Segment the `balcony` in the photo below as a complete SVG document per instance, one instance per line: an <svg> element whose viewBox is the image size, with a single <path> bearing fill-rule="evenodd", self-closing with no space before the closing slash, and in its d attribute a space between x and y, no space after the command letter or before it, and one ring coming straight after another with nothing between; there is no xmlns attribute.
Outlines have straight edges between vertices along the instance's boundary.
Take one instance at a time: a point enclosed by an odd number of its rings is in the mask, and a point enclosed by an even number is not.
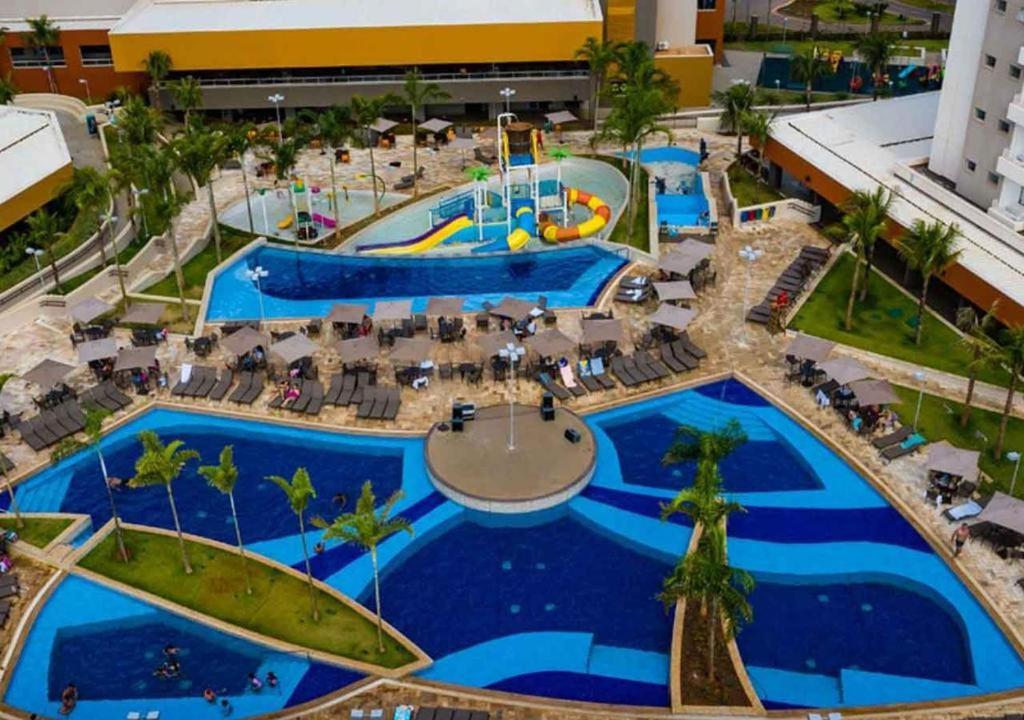
<svg viewBox="0 0 1024 720"><path fill-rule="evenodd" d="M1007 113L1007 119L1019 126L1024 126L1024 94L1019 93L1015 95L1010 104Z"/></svg>
<svg viewBox="0 0 1024 720"><path fill-rule="evenodd" d="M1007 148L997 160L996 171L998 174L1018 185L1024 187L1024 152L1020 153L1015 153Z"/></svg>
<svg viewBox="0 0 1024 720"><path fill-rule="evenodd" d="M997 199L988 210L988 214L1003 224L1019 233L1024 231L1024 206L1015 203L1008 206L1000 205Z"/></svg>

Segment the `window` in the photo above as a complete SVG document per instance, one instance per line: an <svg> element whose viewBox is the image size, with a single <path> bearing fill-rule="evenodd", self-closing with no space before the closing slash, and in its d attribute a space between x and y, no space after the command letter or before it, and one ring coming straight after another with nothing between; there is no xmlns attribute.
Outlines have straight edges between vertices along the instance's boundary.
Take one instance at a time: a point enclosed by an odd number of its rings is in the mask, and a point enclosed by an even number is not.
<svg viewBox="0 0 1024 720"><path fill-rule="evenodd" d="M966 169L970 172L975 172L977 166L975 161L970 159L966 159Z"/></svg>
<svg viewBox="0 0 1024 720"><path fill-rule="evenodd" d="M83 66L91 67L112 65L112 55L109 45L84 45L80 47L81 58Z"/></svg>
<svg viewBox="0 0 1024 720"><path fill-rule="evenodd" d="M974 107L974 113L975 119L984 122L987 116L987 112L983 109L979 107Z"/></svg>
<svg viewBox="0 0 1024 720"><path fill-rule="evenodd" d="M31 48L19 48L13 47L9 49L11 58L12 66L16 68L39 67L45 67L46 63L44 54L41 49ZM58 46L48 48L51 65L56 67L65 65L63 48Z"/></svg>
<svg viewBox="0 0 1024 720"><path fill-rule="evenodd" d="M1022 71L1021 67L1017 65L1011 64L1009 67L1009 75L1014 79L1020 79L1022 75Z"/></svg>
<svg viewBox="0 0 1024 720"><path fill-rule="evenodd" d="M995 56L986 53L985 58L985 66L990 69L995 68L997 60Z"/></svg>
<svg viewBox="0 0 1024 720"><path fill-rule="evenodd" d="M1024 187L1021 187L1020 194L1019 192L1018 199L1018 205L1020 205L1024 206Z"/></svg>
<svg viewBox="0 0 1024 720"><path fill-rule="evenodd" d="M1004 119L1000 119L998 122L998 127L999 131L1005 133L1009 133L1011 129L1011 124L1008 120Z"/></svg>
<svg viewBox="0 0 1024 720"><path fill-rule="evenodd" d="M997 12L1001 13L1005 13L1007 6L1007 0L996 0L994 4L994 8Z"/></svg>
<svg viewBox="0 0 1024 720"><path fill-rule="evenodd" d="M988 172L987 177L988 182L992 184L998 184L999 180L999 175L994 172Z"/></svg>
<svg viewBox="0 0 1024 720"><path fill-rule="evenodd" d="M712 10L716 9L717 5L717 0L698 0L697 7L698 10Z"/></svg>

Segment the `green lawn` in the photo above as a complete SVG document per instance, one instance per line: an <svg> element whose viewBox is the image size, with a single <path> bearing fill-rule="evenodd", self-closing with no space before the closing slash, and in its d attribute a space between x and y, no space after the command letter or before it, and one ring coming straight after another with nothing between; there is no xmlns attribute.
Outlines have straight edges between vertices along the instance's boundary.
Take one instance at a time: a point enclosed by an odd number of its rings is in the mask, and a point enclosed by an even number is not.
<svg viewBox="0 0 1024 720"><path fill-rule="evenodd" d="M638 177L638 193L636 219L632 236L628 228L628 211L624 209L609 239L611 242L634 247L645 252L650 252L650 242L648 222L648 173L641 167ZM605 156L593 156L587 155L586 157L604 162L615 167L628 178L631 167L627 161L617 158L612 158Z"/></svg>
<svg viewBox="0 0 1024 720"><path fill-rule="evenodd" d="M115 535L111 533L79 563L84 568L239 627L297 645L389 668L399 667L414 660L413 654L393 637L385 635L385 653L378 653L375 624L333 596L317 590L321 619L315 623L311 617L308 586L304 580L260 562L249 561L254 593L246 595L240 557L234 553L189 541L187 546L194 572L187 576L182 569L177 539L171 536L139 531L126 531L126 540L132 560L126 564L117 556Z"/></svg>
<svg viewBox="0 0 1024 720"><path fill-rule="evenodd" d="M981 450L980 466L994 481L994 486L983 487L983 492L987 493L997 489L1008 493L1014 467L1012 463L1004 458L1000 461L994 460L991 449L997 439L1000 413L974 408L967 428L961 428L959 421L963 404L925 393L918 427L921 433L930 441L946 440L957 447ZM894 408L899 414L902 422L909 424L913 422L918 396L917 389L898 386L893 386L904 401ZM1010 450L1024 451L1024 420L1012 416L1008 425L1004 454ZM1024 497L1024 477L1018 477L1015 496Z"/></svg>
<svg viewBox="0 0 1024 720"><path fill-rule="evenodd" d="M184 265L183 272L185 283L185 296L189 299L201 299L205 288L206 277L217 265L216 250L212 237L206 248ZM246 233L221 224L221 244L222 256L225 260L235 252L251 242L254 238ZM172 271L167 277L145 289L146 294L177 298L178 290L173 268L168 268Z"/></svg>
<svg viewBox="0 0 1024 720"><path fill-rule="evenodd" d="M822 22L835 23L842 23L850 25L862 24L866 26L870 22L866 14L860 14L855 11L855 4L847 0L796 0L790 4L780 8L779 12L785 15L804 18L810 18L811 14L817 15ZM886 12L882 15L881 25L909 25L923 24L922 20L911 18L900 18L896 13Z"/></svg>
<svg viewBox="0 0 1024 720"><path fill-rule="evenodd" d="M736 163L728 167L728 177L733 195L740 208L778 201L784 199L782 195L765 183L760 183L748 172Z"/></svg>
<svg viewBox="0 0 1024 720"><path fill-rule="evenodd" d="M739 40L726 43L724 48L746 51L768 53L791 54L801 54L816 47L830 50L838 50L847 58L851 58L856 50L853 41L825 39L800 41L788 39L785 43L781 42L781 37L773 37L773 39L755 40ZM900 43L901 46L914 47L924 47L927 51L936 52L948 47L949 39L909 39Z"/></svg>
<svg viewBox="0 0 1024 720"><path fill-rule="evenodd" d="M24 527L19 528L14 517L6 515L0 522L0 528L4 531L11 529L17 532L21 541L39 548L44 548L74 521L70 518L33 517L29 515L23 515Z"/></svg>
<svg viewBox="0 0 1024 720"><path fill-rule="evenodd" d="M843 324L854 262L852 255L844 253L813 293L790 324L792 328L848 345L950 373L965 375L970 354L960 344L958 335L929 312L925 314L922 345L916 346L913 341L916 304L877 273L872 272L868 301L855 305L853 332L845 332ZM985 382L1004 385L1008 382L1008 374L998 370L987 370L980 375Z"/></svg>

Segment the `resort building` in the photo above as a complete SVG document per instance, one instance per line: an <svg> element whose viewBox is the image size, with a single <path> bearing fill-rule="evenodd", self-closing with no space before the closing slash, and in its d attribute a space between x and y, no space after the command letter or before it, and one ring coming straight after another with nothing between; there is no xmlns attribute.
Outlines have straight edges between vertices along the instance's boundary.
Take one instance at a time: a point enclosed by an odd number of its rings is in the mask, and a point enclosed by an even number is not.
<svg viewBox="0 0 1024 720"><path fill-rule="evenodd" d="M54 113L11 106L0 106L0 233L4 230L53 199L72 177L72 161L63 135Z"/></svg>

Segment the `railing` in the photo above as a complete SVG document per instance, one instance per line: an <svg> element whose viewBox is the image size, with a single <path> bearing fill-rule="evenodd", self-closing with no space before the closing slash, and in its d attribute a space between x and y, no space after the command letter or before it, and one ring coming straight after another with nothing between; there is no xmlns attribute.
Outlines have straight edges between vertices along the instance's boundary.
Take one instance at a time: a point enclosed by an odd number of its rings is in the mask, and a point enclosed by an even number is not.
<svg viewBox="0 0 1024 720"><path fill-rule="evenodd" d="M222 87L276 85L324 85L394 83L402 83L406 77L401 74L378 74L374 75L342 76L294 76L247 78L201 78L198 83L204 87ZM570 70L501 71L456 73L426 73L421 76L423 80L429 82L449 82L487 80L526 79L588 79L590 74L587 70Z"/></svg>

